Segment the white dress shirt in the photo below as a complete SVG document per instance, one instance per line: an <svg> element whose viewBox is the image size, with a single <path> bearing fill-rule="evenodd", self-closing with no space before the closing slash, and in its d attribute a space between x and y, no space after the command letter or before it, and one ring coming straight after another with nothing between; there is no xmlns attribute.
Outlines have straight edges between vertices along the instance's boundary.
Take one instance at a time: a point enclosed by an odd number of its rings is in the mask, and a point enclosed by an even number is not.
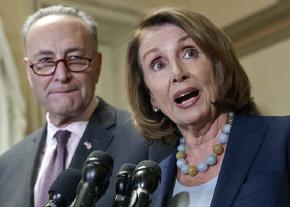
<svg viewBox="0 0 290 207"><path fill-rule="evenodd" d="M78 145L85 130L87 126L88 122L89 121L82 121L74 122L70 124L63 128L59 128L54 126L50 121L49 119L49 115L47 112L46 116L47 124L47 134L45 146L41 156L42 156L42 158L35 186L34 185L34 203L38 202L35 200L38 196L37 195L43 183L43 175L47 168L49 163L49 159L51 158L54 151L57 145L57 142L55 138L54 139L54 134L59 130L67 130L71 132L71 135L68 141L67 146L67 151L66 168L68 167L70 163Z"/></svg>

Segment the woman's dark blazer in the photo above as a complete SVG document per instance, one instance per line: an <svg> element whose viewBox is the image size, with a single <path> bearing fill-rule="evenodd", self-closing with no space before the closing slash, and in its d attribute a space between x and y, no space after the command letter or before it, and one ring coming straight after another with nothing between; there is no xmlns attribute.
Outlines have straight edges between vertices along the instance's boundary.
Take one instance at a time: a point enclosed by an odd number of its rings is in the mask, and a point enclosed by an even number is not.
<svg viewBox="0 0 290 207"><path fill-rule="evenodd" d="M213 197L211 207L290 207L290 182L289 180L290 174L290 116L280 117L268 117L254 116L236 115L230 133L229 140ZM176 170L176 164L175 152L159 163L162 170L161 183L155 192L152 197L151 207L166 207L168 198L172 195L172 191L174 186Z"/></svg>

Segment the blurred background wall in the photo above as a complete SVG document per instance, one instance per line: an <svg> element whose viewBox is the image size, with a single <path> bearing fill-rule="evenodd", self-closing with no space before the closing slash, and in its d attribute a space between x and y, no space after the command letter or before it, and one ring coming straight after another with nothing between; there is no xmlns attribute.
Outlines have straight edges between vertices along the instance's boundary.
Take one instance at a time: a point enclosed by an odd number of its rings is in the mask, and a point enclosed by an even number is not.
<svg viewBox="0 0 290 207"><path fill-rule="evenodd" d="M84 0L0 0L0 17L2 24L0 34L2 33L7 42L0 41L1 50L6 46L5 52L0 52L0 73L1 77L0 90L1 95L0 110L0 154L32 131L43 125L44 121L44 113L31 91L26 78L23 60L23 53L21 31L25 18L39 8L54 4L65 4L74 6L86 11L94 17L99 25L100 50L103 54L103 63L100 81L97 87L97 93L113 105L120 108L129 109L126 93L124 78L124 64L126 47L132 31L145 12L155 7L166 6L176 6L190 8L205 15L226 32L232 40L234 44L241 62L248 74L252 84L252 93L261 112L266 115L285 115L290 114L290 85L289 81L290 75L290 0L219 0L215 1L207 0ZM7 66L7 54L11 54L11 59L15 67ZM9 83L14 83L12 89Z"/></svg>

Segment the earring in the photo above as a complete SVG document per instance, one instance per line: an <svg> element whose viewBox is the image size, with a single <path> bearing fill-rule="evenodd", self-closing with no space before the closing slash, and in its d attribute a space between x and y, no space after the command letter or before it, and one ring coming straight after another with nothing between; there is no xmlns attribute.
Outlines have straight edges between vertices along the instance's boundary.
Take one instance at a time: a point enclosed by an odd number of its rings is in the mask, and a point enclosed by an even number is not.
<svg viewBox="0 0 290 207"><path fill-rule="evenodd" d="M158 112L160 110L156 107L154 106L152 107L154 112Z"/></svg>

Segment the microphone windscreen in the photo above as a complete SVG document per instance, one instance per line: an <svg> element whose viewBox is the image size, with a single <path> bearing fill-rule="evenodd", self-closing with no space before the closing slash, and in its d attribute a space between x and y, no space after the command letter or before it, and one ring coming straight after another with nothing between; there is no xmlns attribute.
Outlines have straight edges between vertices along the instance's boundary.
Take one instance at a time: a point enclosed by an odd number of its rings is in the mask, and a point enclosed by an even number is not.
<svg viewBox="0 0 290 207"><path fill-rule="evenodd" d="M135 169L136 165L129 163L125 163L127 164L123 164L119 170L116 176L116 194L121 194L127 196L127 195L130 196L132 188L131 187L133 173Z"/></svg>
<svg viewBox="0 0 290 207"><path fill-rule="evenodd" d="M108 153L101 151L96 150L91 153L90 154L85 162L84 166L85 165L90 163L94 164L101 165L107 169L109 171L111 171L113 167L113 159Z"/></svg>
<svg viewBox="0 0 290 207"><path fill-rule="evenodd" d="M74 199L76 195L76 189L81 179L82 174L80 170L75 169L71 168L68 168L60 173L58 177L56 179L51 186L49 190L49 194L51 195L54 193L59 193L70 205Z"/></svg>
<svg viewBox="0 0 290 207"><path fill-rule="evenodd" d="M141 188L148 192L149 193L153 193L156 189L160 181L161 177L161 171L160 167L156 162L149 160L145 160L143 161L142 161L137 165L133 174L133 178L132 187L134 190L140 188Z"/></svg>
<svg viewBox="0 0 290 207"><path fill-rule="evenodd" d="M155 176L160 176L161 174L161 170L159 166L156 162L149 160L144 160L140 162L136 167L136 171L137 171L141 170L145 168L149 170L153 173L157 175Z"/></svg>
<svg viewBox="0 0 290 207"><path fill-rule="evenodd" d="M130 176L132 175L136 167L136 165L129 163L125 163L127 164L123 164L119 170L117 176L121 175L120 176L124 174L128 174Z"/></svg>
<svg viewBox="0 0 290 207"><path fill-rule="evenodd" d="M82 171L82 178L81 183L78 188L76 199L72 207L85 207L93 206L98 200L105 192L109 184L109 179L112 174L113 160L111 156L105 152L101 151L94 151L90 153L90 154L84 164Z"/></svg>

